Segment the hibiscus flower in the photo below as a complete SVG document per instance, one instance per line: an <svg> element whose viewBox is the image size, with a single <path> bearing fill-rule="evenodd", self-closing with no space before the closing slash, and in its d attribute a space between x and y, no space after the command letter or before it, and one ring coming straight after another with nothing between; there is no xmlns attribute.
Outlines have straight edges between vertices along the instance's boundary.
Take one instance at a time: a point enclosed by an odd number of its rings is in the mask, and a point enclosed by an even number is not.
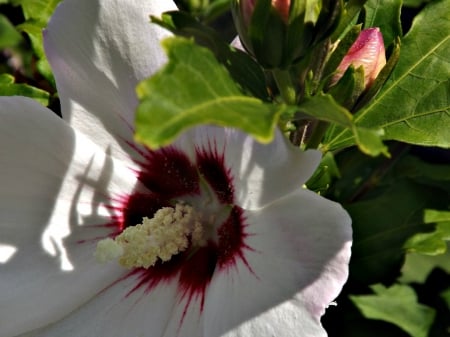
<svg viewBox="0 0 450 337"><path fill-rule="evenodd" d="M204 125L189 130L168 147L153 151L133 142L133 119L137 102L134 90L137 83L157 70L166 60L158 42L169 34L148 22L148 14L157 15L176 7L169 1L66 0L57 8L44 35L46 52L54 73L61 102L62 119L30 99L19 97L0 97L0 256L0 337L24 336L67 337L181 336L194 337L239 336L327 336L319 321L325 309L338 294L347 277L351 238L350 219L341 206L301 187L319 163L320 153L315 151L302 152L290 145L278 131L272 144L262 145L240 131ZM150 250L140 244L139 228L153 228L143 235L157 249L150 259L140 259ZM180 228L181 233L169 234L173 228Z"/></svg>

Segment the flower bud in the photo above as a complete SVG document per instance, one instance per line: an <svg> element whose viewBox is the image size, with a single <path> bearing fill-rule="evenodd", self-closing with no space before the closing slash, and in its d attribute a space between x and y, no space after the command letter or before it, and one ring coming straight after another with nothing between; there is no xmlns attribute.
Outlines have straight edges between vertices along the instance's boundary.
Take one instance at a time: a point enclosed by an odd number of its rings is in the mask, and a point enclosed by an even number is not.
<svg viewBox="0 0 450 337"><path fill-rule="evenodd" d="M285 23L287 23L289 16L290 0L271 0L271 5L281 17ZM250 24L250 22L254 9L256 0L248 0L239 2L241 11L242 13L243 19L246 25Z"/></svg>
<svg viewBox="0 0 450 337"><path fill-rule="evenodd" d="M245 49L266 69L286 69L303 58L316 44L328 36L335 28L339 20L341 12L341 1L335 0L232 0L232 13L241 42Z"/></svg>
<svg viewBox="0 0 450 337"><path fill-rule="evenodd" d="M351 65L355 68L363 67L364 71L364 86L366 89L370 87L386 63L385 50L382 34L378 28L370 28L361 31L361 32L356 40L350 48L338 67L335 74L332 79L331 83L334 84L341 78L349 66Z"/></svg>

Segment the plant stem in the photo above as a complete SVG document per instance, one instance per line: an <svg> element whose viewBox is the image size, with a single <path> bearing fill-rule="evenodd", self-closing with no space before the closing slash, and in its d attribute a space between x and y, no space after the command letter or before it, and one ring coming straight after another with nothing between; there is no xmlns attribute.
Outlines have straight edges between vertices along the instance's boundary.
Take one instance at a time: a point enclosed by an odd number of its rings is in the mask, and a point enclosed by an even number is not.
<svg viewBox="0 0 450 337"><path fill-rule="evenodd" d="M290 74L288 70L273 69L272 74L274 78L283 100L287 104L292 105L296 103L296 91L291 78Z"/></svg>
<svg viewBox="0 0 450 337"><path fill-rule="evenodd" d="M316 120L317 121L314 121L310 127L312 128L309 139L308 138L305 142L305 148L308 149L317 149L320 144L325 133L328 128L329 124L328 122Z"/></svg>

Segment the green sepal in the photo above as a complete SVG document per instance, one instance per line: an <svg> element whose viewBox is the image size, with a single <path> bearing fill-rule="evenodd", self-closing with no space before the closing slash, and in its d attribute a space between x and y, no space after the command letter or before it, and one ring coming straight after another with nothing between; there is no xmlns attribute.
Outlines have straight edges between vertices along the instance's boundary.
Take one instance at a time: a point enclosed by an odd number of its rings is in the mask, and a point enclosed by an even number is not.
<svg viewBox="0 0 450 337"><path fill-rule="evenodd" d="M331 87L328 93L334 97L337 102L351 111L354 105L358 98L364 90L364 68L361 66L356 69L351 64L345 72L342 77L335 85Z"/></svg>
<svg viewBox="0 0 450 337"><path fill-rule="evenodd" d="M340 174L339 169L335 161L334 156L331 152L328 152L323 156L318 168L306 183L306 186L311 190L317 193L322 194L326 192L332 183L334 179L339 178Z"/></svg>
<svg viewBox="0 0 450 337"><path fill-rule="evenodd" d="M355 18L361 11L363 7L367 0L349 0L343 7L339 22L336 28L330 38L332 42L337 41L341 35L345 34L352 22Z"/></svg>
<svg viewBox="0 0 450 337"><path fill-rule="evenodd" d="M390 54L386 64L382 69L370 87L359 99L356 105L353 110L356 111L363 108L366 105L373 99L382 88L385 83L388 79L395 67L399 59L400 55L400 39L397 37L393 43Z"/></svg>
<svg viewBox="0 0 450 337"><path fill-rule="evenodd" d="M332 53L329 58L325 66L324 70L322 74L324 80L330 81L332 76L347 53L350 48L356 40L359 35L361 31L361 25L354 25L348 32L344 37L338 44L336 48Z"/></svg>

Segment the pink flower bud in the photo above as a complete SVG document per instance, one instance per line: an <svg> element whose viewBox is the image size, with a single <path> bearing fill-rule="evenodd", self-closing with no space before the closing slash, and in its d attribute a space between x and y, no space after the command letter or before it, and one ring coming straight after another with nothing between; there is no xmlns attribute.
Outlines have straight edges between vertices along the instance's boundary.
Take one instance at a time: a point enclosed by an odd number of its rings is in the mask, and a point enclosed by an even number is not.
<svg viewBox="0 0 450 337"><path fill-rule="evenodd" d="M285 22L287 22L289 18L290 0L272 0L272 5L277 11L278 12Z"/></svg>
<svg viewBox="0 0 450 337"><path fill-rule="evenodd" d="M382 34L378 28L369 28L362 31L345 56L338 67L336 73L332 79L332 84L336 83L343 75L349 66L353 65L354 69L363 66L364 70L364 84L365 88L370 87L386 63L385 50Z"/></svg>
<svg viewBox="0 0 450 337"><path fill-rule="evenodd" d="M272 5L280 15L282 19L286 22L288 21L289 16L290 0L272 0ZM244 20L247 24L250 22L251 17L253 13L254 7L257 0L242 0L240 1L241 5L241 9Z"/></svg>

